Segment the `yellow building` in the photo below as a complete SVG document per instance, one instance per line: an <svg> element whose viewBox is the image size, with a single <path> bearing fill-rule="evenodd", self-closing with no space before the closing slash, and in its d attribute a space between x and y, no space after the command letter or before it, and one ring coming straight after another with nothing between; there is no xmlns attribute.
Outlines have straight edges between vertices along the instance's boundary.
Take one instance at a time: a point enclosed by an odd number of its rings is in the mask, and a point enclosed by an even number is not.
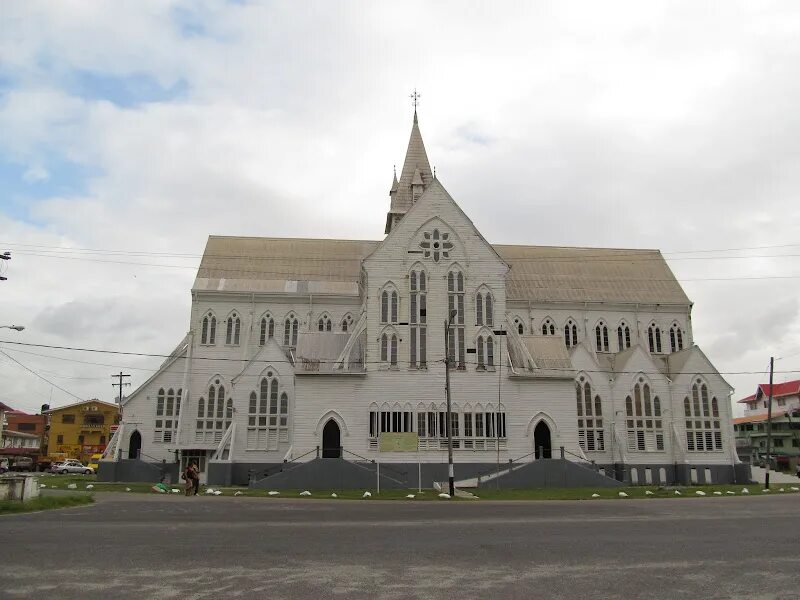
<svg viewBox="0 0 800 600"><path fill-rule="evenodd" d="M44 411L49 421L49 429L47 433L47 454L52 456L64 453L67 458L76 458L86 464L92 455L103 452L111 437L112 426L116 426L120 421L118 405L94 399Z"/></svg>

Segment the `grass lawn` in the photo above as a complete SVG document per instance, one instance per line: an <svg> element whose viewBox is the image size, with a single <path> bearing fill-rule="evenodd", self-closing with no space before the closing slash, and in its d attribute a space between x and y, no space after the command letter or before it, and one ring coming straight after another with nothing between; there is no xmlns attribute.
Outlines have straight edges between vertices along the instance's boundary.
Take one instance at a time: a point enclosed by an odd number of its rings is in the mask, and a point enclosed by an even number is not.
<svg viewBox="0 0 800 600"><path fill-rule="evenodd" d="M0 501L0 514L19 513L77 506L89 504L94 501L91 495L77 495L54 496L43 496L23 503L7 501Z"/></svg>
<svg viewBox="0 0 800 600"><path fill-rule="evenodd" d="M674 487L640 486L613 488L565 488L519 489L497 490L492 488L480 489L473 492L480 498L487 500L579 500L610 499L623 500L635 498L643 499L654 498L698 499L721 496L726 497L733 495L742 496L742 490L746 488L751 495L767 495L762 492L763 485L745 485L731 484L729 485L707 485ZM771 487L771 494L792 493L790 486L776 485ZM620 492L624 493L628 497L620 497ZM779 488L784 488L785 492L779 492ZM593 494L597 494L598 498L592 498ZM728 494L729 490L735 494ZM703 492L704 496L696 492Z"/></svg>
<svg viewBox="0 0 800 600"><path fill-rule="evenodd" d="M552 488L530 489L505 489L497 490L491 487L468 490L482 500L574 500L652 498L703 498L697 492L702 491L706 497L730 496L729 491L734 492L736 496L742 495L742 489L747 488L751 495L766 495L761 491L763 486L758 484L750 485L711 485L662 488L657 486L637 486L618 488ZM96 476L70 475L41 476L39 481L50 489L69 489L67 485L75 483L77 491L83 491L91 484L90 492L113 492L152 493L153 483L114 483L96 482ZM338 499L361 499L365 490L312 490L312 496L299 496L303 489L291 490L280 490L279 498L296 498L300 500L330 499L335 492ZM440 501L439 492L428 488L420 494L415 489L401 490L383 490L379 495L371 488L371 500L409 500L406 495L415 494L413 500ZM246 487L228 486L224 487L210 486L215 490L220 490L223 496L241 496L270 498L267 489L250 489ZM780 489L784 489L784 493L794 493L790 487L800 487L800 480L797 486L790 484L777 484L772 486L771 494L781 494ZM183 490L183 482L166 486L173 489ZM621 491L627 494L627 498L618 496ZM205 494L206 486L201 486L201 494ZM599 498L591 498L596 493Z"/></svg>

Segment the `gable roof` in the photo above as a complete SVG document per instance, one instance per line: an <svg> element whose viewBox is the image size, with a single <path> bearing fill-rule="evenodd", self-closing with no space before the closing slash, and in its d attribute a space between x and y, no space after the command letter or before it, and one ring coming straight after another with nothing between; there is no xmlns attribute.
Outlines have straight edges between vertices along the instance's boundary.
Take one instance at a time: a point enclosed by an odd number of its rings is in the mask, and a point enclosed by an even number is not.
<svg viewBox="0 0 800 600"><path fill-rule="evenodd" d="M369 255L364 258L369 258L379 250L383 246L389 243L393 236L400 235L404 224L417 211L424 210L427 203L437 196L442 199L450 203L458 212L464 220L468 223L476 237L483 242L492 254L503 264L508 267L504 260L497 252L496 248L486 240L469 217L452 197L446 189L437 178L434 178L417 201L412 204L400 225L392 229L384 240L378 243Z"/></svg>
<svg viewBox="0 0 800 600"><path fill-rule="evenodd" d="M507 300L512 301L551 302L606 302L690 305L689 300L659 251L535 246L491 245L493 249L510 268L507 278ZM209 236L192 291L238 291L242 292L357 295L362 261L382 243L377 241L324 239ZM430 193L444 186L434 181L425 193Z"/></svg>
<svg viewBox="0 0 800 600"><path fill-rule="evenodd" d="M689 301L659 250L626 250L599 248L493 245L494 250L511 267L507 277L507 297L509 301L554 302L615 302L689 305ZM358 295L358 284L361 274L361 261L375 250L381 242L362 240L209 236L192 291L229 291L316 294L341 294Z"/></svg>
<svg viewBox="0 0 800 600"><path fill-rule="evenodd" d="M507 296L509 300L525 300L545 302L592 302L597 301L654 304L691 304L689 300L661 254L658 250L612 249L565 247L495 245L496 252L511 266L507 281Z"/></svg>
<svg viewBox="0 0 800 600"><path fill-rule="evenodd" d="M230 291L292 293L333 293L358 294L357 283L360 277L361 260L373 250L378 242L372 241L290 238L268 238L221 236L209 236L193 287L193 291Z"/></svg>
<svg viewBox="0 0 800 600"><path fill-rule="evenodd" d="M794 395L800 395L800 379L772 385L773 398L777 398ZM754 401L762 397L768 397L770 394L770 384L759 384L756 393L743 399L738 401L738 403L745 403Z"/></svg>
<svg viewBox="0 0 800 600"><path fill-rule="evenodd" d="M732 419L734 424L765 422L768 420L768 413L759 413L761 414L749 415ZM772 421L785 416L790 413L794 413L799 409L793 408L795 409L782 409L773 411L772 416Z"/></svg>
<svg viewBox="0 0 800 600"><path fill-rule="evenodd" d="M90 399L81 401L58 407L55 407L43 412L43 414L48 414L75 407L87 404L94 403L100 404L110 408L117 409L119 408L117 404L107 402L96 399Z"/></svg>

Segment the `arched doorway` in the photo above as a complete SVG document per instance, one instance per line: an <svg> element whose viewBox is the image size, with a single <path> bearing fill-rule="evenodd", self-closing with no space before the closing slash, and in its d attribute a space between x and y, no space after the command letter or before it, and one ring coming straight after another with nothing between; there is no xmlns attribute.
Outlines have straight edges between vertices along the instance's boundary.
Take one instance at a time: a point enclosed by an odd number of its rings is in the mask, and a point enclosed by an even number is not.
<svg viewBox="0 0 800 600"><path fill-rule="evenodd" d="M339 426L335 420L330 419L323 428L322 443L322 458L341 458L342 451L341 446L341 434Z"/></svg>
<svg viewBox="0 0 800 600"><path fill-rule="evenodd" d="M139 431L135 430L131 435L129 441L128 459L135 459L139 458L140 453L142 444L141 435Z"/></svg>
<svg viewBox="0 0 800 600"><path fill-rule="evenodd" d="M551 444L551 432L549 427L544 421L540 421L536 426L534 430L534 434L535 456L537 460L542 458L549 459L552 457Z"/></svg>

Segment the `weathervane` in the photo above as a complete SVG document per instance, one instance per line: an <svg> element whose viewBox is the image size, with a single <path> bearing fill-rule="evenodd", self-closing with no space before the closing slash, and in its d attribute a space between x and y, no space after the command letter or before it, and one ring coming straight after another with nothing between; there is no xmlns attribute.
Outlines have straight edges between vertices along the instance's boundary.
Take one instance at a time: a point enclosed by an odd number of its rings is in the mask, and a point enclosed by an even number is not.
<svg viewBox="0 0 800 600"><path fill-rule="evenodd" d="M412 103L414 107L415 113L417 107L419 103L419 98L421 97L417 92L416 88L415 87L413 94L408 97L412 99Z"/></svg>

